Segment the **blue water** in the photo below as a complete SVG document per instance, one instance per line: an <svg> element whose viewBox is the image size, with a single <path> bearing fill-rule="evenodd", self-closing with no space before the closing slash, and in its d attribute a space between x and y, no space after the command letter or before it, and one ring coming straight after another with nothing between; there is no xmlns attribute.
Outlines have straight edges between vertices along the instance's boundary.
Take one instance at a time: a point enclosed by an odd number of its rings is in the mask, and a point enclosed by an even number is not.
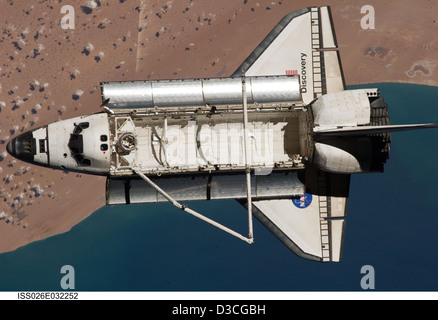
<svg viewBox="0 0 438 320"><path fill-rule="evenodd" d="M438 290L438 231L437 188L438 174L436 167L438 130L415 131L392 134L391 155L383 174L354 175L351 184L343 262L339 264L324 264L307 261L297 257L258 222L254 222L255 244L249 245L186 214L168 204L106 207L97 211L69 232L30 244L13 252L0 254L0 290L60 290L61 267L68 264L75 268L75 290L160 291L189 291L193 290L212 291L237 291L361 290L360 281L363 276L360 272L362 265L373 265L375 272L375 290ZM379 87L390 109L391 123L396 124L430 122L438 122L438 88L403 84L373 84L365 87ZM192 207L243 233L246 233L246 211L233 201L191 203Z"/></svg>

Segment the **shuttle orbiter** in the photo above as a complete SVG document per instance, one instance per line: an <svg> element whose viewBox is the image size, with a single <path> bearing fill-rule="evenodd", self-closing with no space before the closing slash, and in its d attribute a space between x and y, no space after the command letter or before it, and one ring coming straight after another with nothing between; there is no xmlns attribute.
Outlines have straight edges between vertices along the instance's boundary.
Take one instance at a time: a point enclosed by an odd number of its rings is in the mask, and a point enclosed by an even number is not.
<svg viewBox="0 0 438 320"><path fill-rule="evenodd" d="M8 152L19 159L40 165L107 176L106 201L108 205L170 201L181 209L249 243L253 242L252 215L268 228L292 251L303 258L324 262L341 260L350 175L354 173L382 172L390 150L390 133L394 131L434 127L435 124L411 125L390 125L387 107L378 89L346 90L329 7L311 7L287 14L232 75L228 78L119 82L101 82L103 112L56 122L16 137L7 146ZM236 232L192 210L181 201L235 199L248 209L248 237Z"/></svg>

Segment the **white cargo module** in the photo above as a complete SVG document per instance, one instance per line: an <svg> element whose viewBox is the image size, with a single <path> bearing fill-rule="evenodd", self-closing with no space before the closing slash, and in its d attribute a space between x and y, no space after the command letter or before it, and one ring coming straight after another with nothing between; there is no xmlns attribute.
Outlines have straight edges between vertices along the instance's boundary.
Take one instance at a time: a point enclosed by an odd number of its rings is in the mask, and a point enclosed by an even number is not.
<svg viewBox="0 0 438 320"><path fill-rule="evenodd" d="M148 81L101 82L103 111L96 114L60 121L18 136L8 144L7 151L19 159L41 165L107 176L106 197L107 205L169 201L179 208L249 243L253 242L252 219L253 215L279 238L292 251L303 258L324 262L341 260L350 177L351 173L382 172L389 154L390 132L411 129L438 127L434 124L416 125L390 125L387 109L378 89L367 89L346 91L329 7L311 7L288 14L257 47L232 76L227 78ZM192 210L180 202L195 200L212 200L235 199L248 209L248 236L244 236Z"/></svg>

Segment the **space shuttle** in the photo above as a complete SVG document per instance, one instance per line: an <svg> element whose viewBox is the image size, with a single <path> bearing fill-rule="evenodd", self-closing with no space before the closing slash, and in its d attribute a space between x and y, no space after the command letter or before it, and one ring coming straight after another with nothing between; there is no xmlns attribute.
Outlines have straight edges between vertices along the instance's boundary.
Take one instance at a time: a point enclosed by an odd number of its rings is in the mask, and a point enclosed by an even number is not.
<svg viewBox="0 0 438 320"><path fill-rule="evenodd" d="M292 251L302 258L323 262L339 262L342 258L347 203L351 174L382 172L390 151L391 133L396 131L438 127L437 124L391 125L387 106L378 88L346 90L330 8L325 6L305 8L291 13L283 18L230 77L224 78L107 82L101 82L102 112L56 122L25 133L11 140L7 146L8 153L20 160L48 167L106 176L106 205L170 202L180 209L248 243L253 243L253 217L260 221ZM248 210L248 234L243 235L189 208L190 201L215 200L235 199Z"/></svg>

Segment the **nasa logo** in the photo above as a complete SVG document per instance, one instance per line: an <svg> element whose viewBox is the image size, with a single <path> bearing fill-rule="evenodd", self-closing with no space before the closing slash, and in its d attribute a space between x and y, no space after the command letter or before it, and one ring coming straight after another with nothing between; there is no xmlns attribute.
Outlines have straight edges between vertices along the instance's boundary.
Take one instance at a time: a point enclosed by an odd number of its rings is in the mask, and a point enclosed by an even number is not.
<svg viewBox="0 0 438 320"><path fill-rule="evenodd" d="M307 208L311 203L312 201L312 195L307 193L304 193L306 194L300 196L300 198L292 199L293 204L298 208L303 209Z"/></svg>

